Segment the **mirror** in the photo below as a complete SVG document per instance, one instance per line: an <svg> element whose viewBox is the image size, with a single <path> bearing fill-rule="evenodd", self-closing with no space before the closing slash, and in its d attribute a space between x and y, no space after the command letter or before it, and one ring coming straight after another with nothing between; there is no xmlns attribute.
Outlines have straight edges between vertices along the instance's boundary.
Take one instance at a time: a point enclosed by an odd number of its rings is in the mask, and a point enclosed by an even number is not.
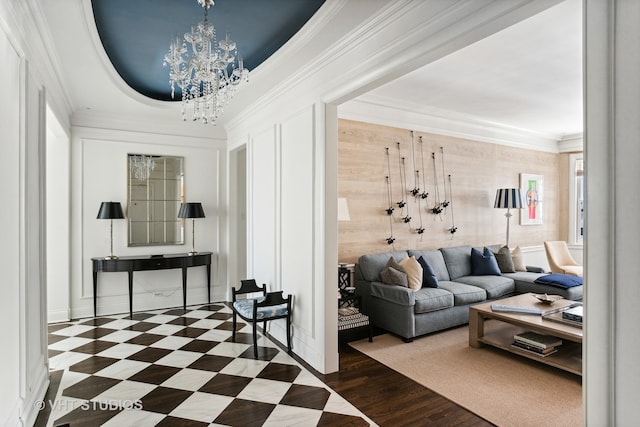
<svg viewBox="0 0 640 427"><path fill-rule="evenodd" d="M184 200L184 158L158 155L128 154L128 210L127 215L129 228L128 233L128 246L184 245L184 221L177 217L180 205Z"/></svg>

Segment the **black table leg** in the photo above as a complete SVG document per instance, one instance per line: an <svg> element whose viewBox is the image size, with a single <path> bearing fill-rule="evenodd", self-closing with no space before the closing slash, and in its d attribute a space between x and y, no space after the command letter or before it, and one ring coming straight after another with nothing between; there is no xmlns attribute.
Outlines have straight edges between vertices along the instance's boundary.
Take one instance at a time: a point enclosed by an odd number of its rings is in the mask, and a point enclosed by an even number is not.
<svg viewBox="0 0 640 427"><path fill-rule="evenodd" d="M210 305L211 301L211 295L210 297L211 291L211 265L210 263L206 265L207 272L207 276L208 296L208 302Z"/></svg>
<svg viewBox="0 0 640 427"><path fill-rule="evenodd" d="M128 271L128 276L129 296L129 304L130 318L132 318L132 312L133 286L133 271Z"/></svg>
<svg viewBox="0 0 640 427"><path fill-rule="evenodd" d="M93 272L93 299L94 317L97 317L97 272L95 269Z"/></svg>
<svg viewBox="0 0 640 427"><path fill-rule="evenodd" d="M186 310L187 292L187 267L183 267L182 270L182 277L183 297L183 309Z"/></svg>

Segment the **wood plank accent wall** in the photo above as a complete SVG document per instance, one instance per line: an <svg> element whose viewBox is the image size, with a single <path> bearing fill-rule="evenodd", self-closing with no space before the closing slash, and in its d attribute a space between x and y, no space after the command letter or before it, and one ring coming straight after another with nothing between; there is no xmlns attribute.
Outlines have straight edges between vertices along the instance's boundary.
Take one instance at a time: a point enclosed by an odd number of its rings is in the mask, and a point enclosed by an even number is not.
<svg viewBox="0 0 640 427"><path fill-rule="evenodd" d="M426 184L429 195L426 204L422 201L420 210L410 193L414 185L415 172L411 152L411 130L341 119L339 126L338 195L347 200L350 221L339 221L339 262L352 263L362 254L411 249L429 249L450 246L506 243L506 210L493 208L497 188L519 187L520 173L540 174L544 176L543 224L520 226L519 211L513 209L510 224L510 247L542 245L544 240L560 239L561 229L566 233L566 227L561 227L560 204L561 155L421 132L414 132L414 147L416 167L421 173L419 186L422 190L422 163L418 138L422 135ZM445 214L435 215L430 212L435 200L433 152L436 156L436 166L440 197L444 199L444 183L448 183L447 176L451 174L452 190L451 204ZM400 155L405 157L407 183L401 198L408 202L411 221L408 225L402 221L397 202L401 196L397 142L400 142ZM392 216L395 241L391 246L385 240L391 236L389 218L385 211L388 206L388 192L385 178L388 174L386 146L390 153L392 194L395 210ZM414 231L420 226L420 212L425 232L420 235ZM453 221L458 229L453 235L449 231ZM441 146L444 153L444 178L443 180Z"/></svg>

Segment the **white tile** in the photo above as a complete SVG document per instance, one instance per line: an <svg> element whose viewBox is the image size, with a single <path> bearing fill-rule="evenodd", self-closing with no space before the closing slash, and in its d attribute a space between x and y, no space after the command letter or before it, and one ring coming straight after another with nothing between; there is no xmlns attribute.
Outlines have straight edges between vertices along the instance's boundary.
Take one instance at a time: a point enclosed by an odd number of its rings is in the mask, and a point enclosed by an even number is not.
<svg viewBox="0 0 640 427"><path fill-rule="evenodd" d="M312 427L317 425L322 414L322 410L319 410L282 405L278 405L263 424L263 427L271 427L290 426L303 427L307 426Z"/></svg>
<svg viewBox="0 0 640 427"><path fill-rule="evenodd" d="M194 310L184 314L183 317L202 319L203 319L207 317L213 313L211 311L199 310Z"/></svg>
<svg viewBox="0 0 640 427"><path fill-rule="evenodd" d="M364 416L361 412L345 399L335 392L332 391L328 400L324 408L325 411L334 413L357 416Z"/></svg>
<svg viewBox="0 0 640 427"><path fill-rule="evenodd" d="M168 324L160 324L160 325L147 331L147 333L161 335L172 335L184 329L185 326L174 325Z"/></svg>
<svg viewBox="0 0 640 427"><path fill-rule="evenodd" d="M202 357L202 354L188 351L175 350L155 362L155 364L159 365L170 366L180 368L185 368L190 365L197 360Z"/></svg>
<svg viewBox="0 0 640 427"><path fill-rule="evenodd" d="M52 332L53 335L69 336L73 336L95 329L95 326L83 325L76 324L56 331Z"/></svg>
<svg viewBox="0 0 640 427"><path fill-rule="evenodd" d="M216 375L214 372L184 368L161 384L162 386L184 390L195 391L199 389Z"/></svg>
<svg viewBox="0 0 640 427"><path fill-rule="evenodd" d="M241 376L253 378L259 374L269 363L268 361L256 360L252 359L240 358L236 358L224 367L220 372L224 374Z"/></svg>
<svg viewBox="0 0 640 427"><path fill-rule="evenodd" d="M251 345L240 343L226 342L222 342L217 345L207 352L207 354L214 355L232 357L237 357L249 348L253 346Z"/></svg>
<svg viewBox="0 0 640 427"><path fill-rule="evenodd" d="M150 345L150 347L167 349L172 350L176 350L186 345L193 341L193 338L182 337L178 336L168 336Z"/></svg>
<svg viewBox="0 0 640 427"><path fill-rule="evenodd" d="M62 391L67 388L91 376L90 374L83 373L66 370L63 373L58 390L58 395L61 395Z"/></svg>
<svg viewBox="0 0 640 427"><path fill-rule="evenodd" d="M156 315L148 318L143 321L147 322L152 323L164 324L178 318L178 316L162 314L158 314Z"/></svg>
<svg viewBox="0 0 640 427"><path fill-rule="evenodd" d="M111 322L101 325L101 327L111 329L124 329L136 324L140 322L136 320L124 319L118 319Z"/></svg>
<svg viewBox="0 0 640 427"><path fill-rule="evenodd" d="M117 414L102 425L106 427L123 427L127 426L144 427L151 427L156 425L166 417L166 415L135 409L127 409Z"/></svg>
<svg viewBox="0 0 640 427"><path fill-rule="evenodd" d="M52 350L64 351L68 351L91 342L95 340L87 338L77 337L70 337L65 339L64 339L49 345L48 348Z"/></svg>
<svg viewBox="0 0 640 427"><path fill-rule="evenodd" d="M80 362L92 356L89 354L70 352L66 352L55 356L49 359L49 370L63 370L68 368L76 363Z"/></svg>
<svg viewBox="0 0 640 427"><path fill-rule="evenodd" d="M59 396L52 405L47 426L52 425L53 420L56 420L69 413L76 409L85 407L89 402L86 400L73 398L65 396Z"/></svg>
<svg viewBox="0 0 640 427"><path fill-rule="evenodd" d="M188 398L172 411L169 415L172 416L210 423L233 401L232 397L196 392Z"/></svg>
<svg viewBox="0 0 640 427"><path fill-rule="evenodd" d="M305 385L319 387L326 387L324 383L315 376L305 369L303 369L293 382L294 383L300 385Z"/></svg>
<svg viewBox="0 0 640 427"><path fill-rule="evenodd" d="M243 399L256 401L274 404L278 404L282 398L292 385L281 381L267 380L269 379L254 378L240 393L237 397Z"/></svg>
<svg viewBox="0 0 640 427"><path fill-rule="evenodd" d="M222 342L226 340L231 337L231 332L229 331L212 329L197 337L200 340L204 340Z"/></svg>
<svg viewBox="0 0 640 427"><path fill-rule="evenodd" d="M115 358L119 359L123 359L128 357L146 348L146 346L134 344L124 343L119 343L97 354L97 356Z"/></svg>
<svg viewBox="0 0 640 427"><path fill-rule="evenodd" d="M95 373L96 376L106 377L111 378L124 380L127 379L151 365L151 363L132 360L120 360Z"/></svg>
<svg viewBox="0 0 640 427"><path fill-rule="evenodd" d="M158 386L155 385L132 381L124 380L90 400L100 402L116 401L114 402L134 402L139 400Z"/></svg>
<svg viewBox="0 0 640 427"><path fill-rule="evenodd" d="M290 355L283 351L280 351L272 360L272 362L286 364L298 366L300 366Z"/></svg>
<svg viewBox="0 0 640 427"><path fill-rule="evenodd" d="M99 339L103 341L116 342L122 343L138 336L142 334L142 332L126 330L118 330L110 334L104 336Z"/></svg>
<svg viewBox="0 0 640 427"><path fill-rule="evenodd" d="M208 329L213 329L220 325L221 324L225 322L221 320L211 319L201 319L189 325L190 327Z"/></svg>

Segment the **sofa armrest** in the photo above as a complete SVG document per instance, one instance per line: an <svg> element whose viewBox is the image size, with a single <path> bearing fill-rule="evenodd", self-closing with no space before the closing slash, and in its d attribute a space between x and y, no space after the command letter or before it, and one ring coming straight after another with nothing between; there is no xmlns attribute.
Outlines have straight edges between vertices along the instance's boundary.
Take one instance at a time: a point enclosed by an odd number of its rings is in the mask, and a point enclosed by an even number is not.
<svg viewBox="0 0 640 427"><path fill-rule="evenodd" d="M400 286L386 284L378 282L371 282L371 296L375 297L397 304L404 306L415 306L415 292L408 288Z"/></svg>

